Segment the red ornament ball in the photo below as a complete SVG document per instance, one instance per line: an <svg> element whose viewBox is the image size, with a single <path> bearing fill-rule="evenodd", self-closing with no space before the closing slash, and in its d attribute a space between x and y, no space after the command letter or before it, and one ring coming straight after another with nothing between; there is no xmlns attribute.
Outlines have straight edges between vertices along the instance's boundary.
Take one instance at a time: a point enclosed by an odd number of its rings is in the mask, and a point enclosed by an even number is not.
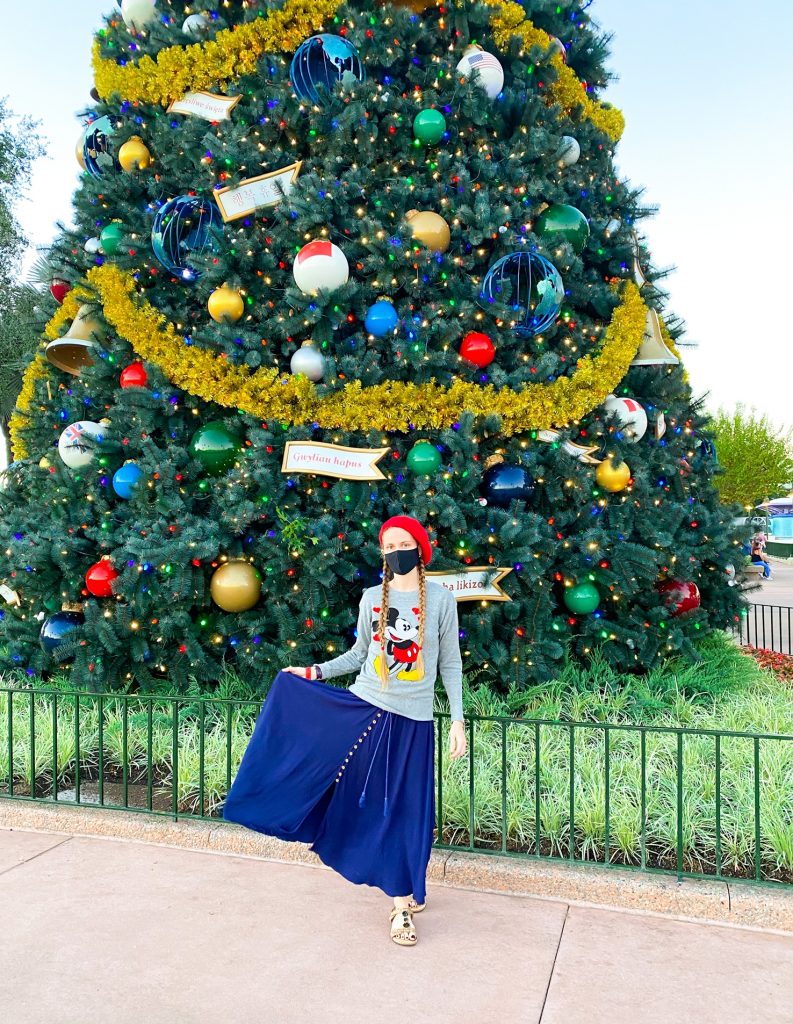
<svg viewBox="0 0 793 1024"><path fill-rule="evenodd" d="M488 336L479 332L469 332L462 340L460 350L461 356L478 367L483 368L487 366L493 361L495 354L495 346Z"/></svg>
<svg viewBox="0 0 793 1024"><path fill-rule="evenodd" d="M71 291L71 285L66 281L56 278L51 281L50 286L50 292L57 302L62 304L66 296Z"/></svg>
<svg viewBox="0 0 793 1024"><path fill-rule="evenodd" d="M109 597L113 596L111 581L116 578L119 574L108 559L101 559L89 568L85 577L86 587L91 594L98 597Z"/></svg>
<svg viewBox="0 0 793 1024"><path fill-rule="evenodd" d="M676 579L668 579L656 585L656 589L662 596L671 616L677 616L694 610L700 606L700 593L696 584Z"/></svg>
<svg viewBox="0 0 793 1024"><path fill-rule="evenodd" d="M148 379L145 368L141 362L134 362L122 370L120 377L120 383L122 388L137 386L138 387L145 387Z"/></svg>

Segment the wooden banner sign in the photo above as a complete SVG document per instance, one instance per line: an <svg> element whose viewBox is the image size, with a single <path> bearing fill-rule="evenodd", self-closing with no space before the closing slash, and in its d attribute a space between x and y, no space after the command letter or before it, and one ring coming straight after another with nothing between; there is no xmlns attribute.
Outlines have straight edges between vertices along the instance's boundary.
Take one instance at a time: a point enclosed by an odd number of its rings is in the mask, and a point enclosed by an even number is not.
<svg viewBox="0 0 793 1024"><path fill-rule="evenodd" d="M281 468L283 473L310 473L350 480L364 481L369 480L384 480L385 476L376 464L389 449L385 448L374 449L354 448L321 442L303 441L287 441Z"/></svg>
<svg viewBox="0 0 793 1024"><path fill-rule="evenodd" d="M494 571L494 567L482 566L464 568L449 572L437 572L427 571L425 575L452 592L458 601L476 600L509 601L513 599L500 588L499 583L508 574L512 572L512 568L499 568L495 570L496 574L488 584L486 580L486 574Z"/></svg>
<svg viewBox="0 0 793 1024"><path fill-rule="evenodd" d="M214 195L224 220L226 222L248 215L258 209L275 205L290 192L296 181L300 171L302 160L274 172L242 181L237 185L215 191Z"/></svg>
<svg viewBox="0 0 793 1024"><path fill-rule="evenodd" d="M205 92L188 93L179 100L173 101L167 109L168 112L172 112L195 115L209 121L217 121L228 119L232 110L241 99L241 95L233 97L227 97Z"/></svg>
<svg viewBox="0 0 793 1024"><path fill-rule="evenodd" d="M560 442L564 450L569 454L574 456L584 463L591 464L599 464L601 460L593 457L593 453L599 450L597 446L586 446L578 444L569 440L565 440ZM537 432L538 439L546 443L550 443L559 442L561 436L558 431L551 429L542 429Z"/></svg>

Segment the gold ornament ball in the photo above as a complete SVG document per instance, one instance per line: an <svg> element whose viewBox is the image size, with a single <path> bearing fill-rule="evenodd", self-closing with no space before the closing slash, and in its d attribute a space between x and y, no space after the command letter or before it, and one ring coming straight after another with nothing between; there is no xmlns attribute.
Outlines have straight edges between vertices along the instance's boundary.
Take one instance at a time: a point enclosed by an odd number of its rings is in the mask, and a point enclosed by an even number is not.
<svg viewBox="0 0 793 1024"><path fill-rule="evenodd" d="M261 589L261 577L257 569L250 563L244 560L232 560L222 565L213 573L210 583L210 591L213 601L222 609L228 612L241 612L252 608L258 601Z"/></svg>
<svg viewBox="0 0 793 1024"><path fill-rule="evenodd" d="M133 136L122 145L118 152L118 160L125 172L148 169L152 162L152 154L142 139L137 136Z"/></svg>
<svg viewBox="0 0 793 1024"><path fill-rule="evenodd" d="M225 285L224 285L211 293L208 302L208 309L211 316L217 323L235 323L242 317L244 310L244 302L239 292Z"/></svg>
<svg viewBox="0 0 793 1024"><path fill-rule="evenodd" d="M406 215L409 225L415 238L433 251L445 252L449 248L450 242L450 229L443 217L432 211L409 210Z"/></svg>
<svg viewBox="0 0 793 1024"><path fill-rule="evenodd" d="M396 6L403 6L407 7L417 14L420 14L430 6L434 5L434 0L394 0Z"/></svg>
<svg viewBox="0 0 793 1024"><path fill-rule="evenodd" d="M75 156L82 170L86 170L86 166L83 151L83 145L84 139L82 131L76 143L75 150Z"/></svg>
<svg viewBox="0 0 793 1024"><path fill-rule="evenodd" d="M617 492L623 490L630 480L631 472L627 463L623 462L616 464L609 458L599 464L595 474L598 485L609 492Z"/></svg>

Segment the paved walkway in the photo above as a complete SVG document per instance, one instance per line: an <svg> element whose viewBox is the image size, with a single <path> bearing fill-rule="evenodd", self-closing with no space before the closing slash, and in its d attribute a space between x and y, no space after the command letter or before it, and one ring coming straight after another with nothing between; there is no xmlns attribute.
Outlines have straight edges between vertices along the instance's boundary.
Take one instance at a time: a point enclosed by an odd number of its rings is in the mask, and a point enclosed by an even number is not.
<svg viewBox="0 0 793 1024"><path fill-rule="evenodd" d="M467 891L429 884L427 909L414 917L420 939L415 948L399 948L388 939L388 897L374 888L352 885L329 869L112 839L0 829L0 1008L12 1024L84 1024L88 1020L126 1024L233 1024L267 1020L281 1024L442 1024L483 1024L501 1020L523 1024L692 1024L789 1024L793 1018L793 935L586 907L548 899Z"/></svg>
<svg viewBox="0 0 793 1024"><path fill-rule="evenodd" d="M793 560L772 557L770 561L772 568L772 578L767 580L757 576L762 585L746 594L751 605L773 606L762 608L749 608L747 616L743 623L742 634L744 642L760 647L767 647L781 652L793 654Z"/></svg>
<svg viewBox="0 0 793 1024"><path fill-rule="evenodd" d="M772 577L769 581L760 576L752 577L752 581L760 582L761 586L747 594L747 598L752 602L793 607L793 559L782 559L771 556L769 560L771 565Z"/></svg>

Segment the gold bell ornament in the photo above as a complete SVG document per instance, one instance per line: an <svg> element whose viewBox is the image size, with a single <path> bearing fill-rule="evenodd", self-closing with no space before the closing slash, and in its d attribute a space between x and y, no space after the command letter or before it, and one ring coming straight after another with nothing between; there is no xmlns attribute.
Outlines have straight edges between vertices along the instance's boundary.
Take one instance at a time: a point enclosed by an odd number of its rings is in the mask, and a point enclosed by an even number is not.
<svg viewBox="0 0 793 1024"><path fill-rule="evenodd" d="M432 211L409 210L405 216L411 229L414 238L433 251L445 252L450 247L450 229L443 217Z"/></svg>
<svg viewBox="0 0 793 1024"><path fill-rule="evenodd" d="M219 323L233 323L238 321L244 313L244 302L241 293L225 284L223 286L213 291L208 300L208 310L213 320Z"/></svg>
<svg viewBox="0 0 793 1024"><path fill-rule="evenodd" d="M258 601L261 590L261 575L251 563L243 559L233 559L220 566L213 574L210 583L210 593L213 600L223 611L234 612L241 612L252 608Z"/></svg>
<svg viewBox="0 0 793 1024"><path fill-rule="evenodd" d="M94 314L94 309L89 303L80 306L76 315L66 335L52 341L46 346L45 355L54 366L73 375L79 375L81 368L93 364L92 351L99 347L93 336L103 339L104 335L103 329Z"/></svg>
<svg viewBox="0 0 793 1024"><path fill-rule="evenodd" d="M617 492L623 490L630 480L631 472L628 464L624 462L614 463L611 458L607 458L598 465L595 475L598 485L605 490L611 492Z"/></svg>
<svg viewBox="0 0 793 1024"><path fill-rule="evenodd" d="M122 169L126 172L138 171L147 169L152 163L152 154L142 139L138 136L133 136L119 147L118 159Z"/></svg>

